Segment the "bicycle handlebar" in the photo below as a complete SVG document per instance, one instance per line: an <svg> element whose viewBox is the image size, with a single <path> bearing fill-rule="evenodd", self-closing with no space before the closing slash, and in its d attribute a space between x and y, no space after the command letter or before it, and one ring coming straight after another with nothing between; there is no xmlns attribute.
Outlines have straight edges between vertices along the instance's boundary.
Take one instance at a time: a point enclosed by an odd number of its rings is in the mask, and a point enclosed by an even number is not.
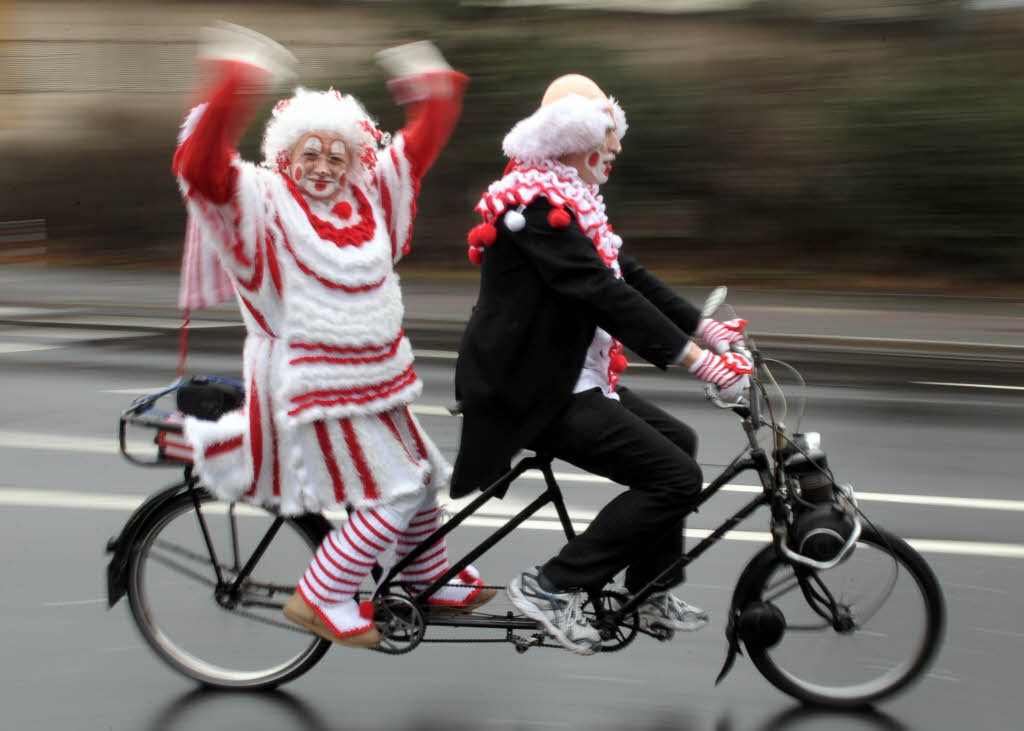
<svg viewBox="0 0 1024 731"><path fill-rule="evenodd" d="M753 385L749 391L747 397L741 397L737 402L730 402L722 399L718 388L712 384L705 384L705 392L707 399L719 408L731 410L743 419L749 418L755 429L761 426L758 397L758 393ZM760 354L748 339L748 347L742 346L733 346L732 350L746 357L754 366L754 376L758 373L759 366L764 362Z"/></svg>

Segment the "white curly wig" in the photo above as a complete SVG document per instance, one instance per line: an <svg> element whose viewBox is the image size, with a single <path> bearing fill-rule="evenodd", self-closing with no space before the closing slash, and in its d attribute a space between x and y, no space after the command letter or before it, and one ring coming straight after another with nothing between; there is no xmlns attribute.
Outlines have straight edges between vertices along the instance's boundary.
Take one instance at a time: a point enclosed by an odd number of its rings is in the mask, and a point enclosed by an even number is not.
<svg viewBox="0 0 1024 731"><path fill-rule="evenodd" d="M355 98L332 89L325 91L311 91L299 86L292 97L277 102L265 130L262 147L265 165L281 170L286 166L293 147L303 136L315 131L324 131L336 134L345 141L350 157L348 176L353 182L364 183L375 166L379 142L387 142L365 109Z"/></svg>

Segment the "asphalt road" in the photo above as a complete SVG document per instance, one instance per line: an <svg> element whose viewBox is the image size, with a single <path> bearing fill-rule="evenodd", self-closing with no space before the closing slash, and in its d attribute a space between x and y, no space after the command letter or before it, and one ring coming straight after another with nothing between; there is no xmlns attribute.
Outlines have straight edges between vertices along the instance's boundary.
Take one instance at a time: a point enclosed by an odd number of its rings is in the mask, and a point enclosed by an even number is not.
<svg viewBox="0 0 1024 731"><path fill-rule="evenodd" d="M8 589L0 599L5 728L55 729L419 729L688 729L723 731L783 729L1015 729L1024 710L1018 670L1024 645L1024 498L1021 494L1024 394L1019 371L996 369L1002 382L940 381L920 361L897 378L871 379L836 355L830 362L840 377L811 382L802 426L822 432L835 472L858 488L869 516L919 546L942 582L950 614L946 642L938 660L921 683L869 714L838 714L803 710L764 681L744 658L720 686L712 684L725 653L722 621L733 582L758 545L748 540L724 540L690 569L683 596L711 611L712 622L704 631L662 644L643 638L622 653L586 658L540 648L518 656L509 645L426 645L398 658L336 647L314 670L274 694L205 693L161 664L140 638L123 603L108 611L103 597L104 544L124 524L131 504L174 478L171 472L134 467L117 456L114 440L117 415L134 395L168 383L174 372L174 338L166 327L147 327L140 310L111 314L101 323L74 312L79 322L8 312L0 337L0 399L3 404L0 540ZM635 367L624 381L697 426L702 436L701 459L707 479L743 445L734 417L705 405L693 380ZM449 457L457 448L458 420L442 410L451 398L452 362L443 341L418 340L418 371L427 386L418 406L423 424ZM557 532L523 528L477 562L487 579L498 584L559 548ZM237 374L238 360L223 338L200 339L190 359L191 371ZM586 516L610 498L615 488L570 477L562 482L572 514ZM727 491L691 520L690 529L710 528L744 496ZM483 538L486 529L465 526L451 540L455 551ZM740 529L761 532L767 521L760 513ZM508 502L525 499L533 486L526 480Z"/></svg>

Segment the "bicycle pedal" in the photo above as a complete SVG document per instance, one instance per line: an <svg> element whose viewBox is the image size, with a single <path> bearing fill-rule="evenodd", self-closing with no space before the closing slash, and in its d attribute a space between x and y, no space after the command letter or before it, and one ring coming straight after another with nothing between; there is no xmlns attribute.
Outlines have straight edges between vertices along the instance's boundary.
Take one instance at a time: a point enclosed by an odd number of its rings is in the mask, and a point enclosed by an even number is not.
<svg viewBox="0 0 1024 731"><path fill-rule="evenodd" d="M675 631L669 628L658 625L652 625L648 628L639 630L642 632L652 637L660 642L666 642L672 640L675 635Z"/></svg>

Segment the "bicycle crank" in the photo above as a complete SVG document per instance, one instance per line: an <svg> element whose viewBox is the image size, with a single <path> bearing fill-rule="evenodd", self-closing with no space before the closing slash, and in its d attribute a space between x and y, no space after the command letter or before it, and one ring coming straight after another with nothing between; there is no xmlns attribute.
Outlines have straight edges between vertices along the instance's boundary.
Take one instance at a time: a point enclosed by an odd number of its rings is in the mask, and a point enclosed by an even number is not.
<svg viewBox="0 0 1024 731"><path fill-rule="evenodd" d="M378 630L381 634L381 641L376 651L395 655L408 653L421 643L425 632L425 621L422 610L411 600L397 595L385 595L377 598L374 603L374 619Z"/></svg>

